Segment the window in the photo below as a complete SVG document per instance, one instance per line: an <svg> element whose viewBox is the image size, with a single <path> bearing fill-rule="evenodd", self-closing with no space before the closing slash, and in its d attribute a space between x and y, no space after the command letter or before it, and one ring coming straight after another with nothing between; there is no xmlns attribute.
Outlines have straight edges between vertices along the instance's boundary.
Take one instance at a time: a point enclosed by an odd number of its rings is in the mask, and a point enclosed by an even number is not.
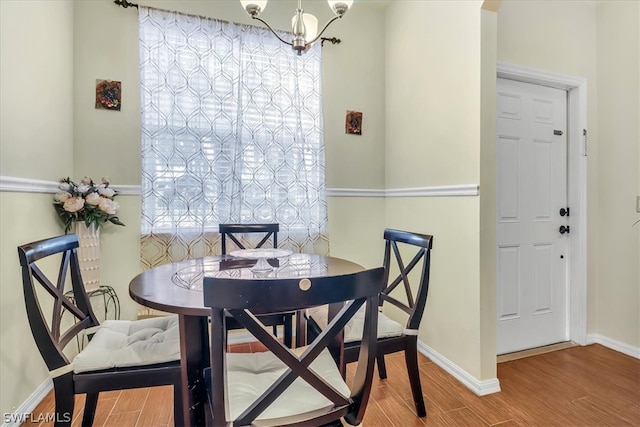
<svg viewBox="0 0 640 427"><path fill-rule="evenodd" d="M219 223L247 223L280 222L280 241L291 249L306 252L317 250L319 240L326 242L326 195L324 177L324 150L322 134L320 46L300 57L264 29L154 9L140 7L140 31L142 126L142 209L143 259L147 243L155 254L160 246L168 254L177 251L167 245L167 241L178 241L182 247L177 258L214 253L215 247L204 251L202 241L216 238L207 235L217 232ZM162 262L179 260L171 254Z"/></svg>

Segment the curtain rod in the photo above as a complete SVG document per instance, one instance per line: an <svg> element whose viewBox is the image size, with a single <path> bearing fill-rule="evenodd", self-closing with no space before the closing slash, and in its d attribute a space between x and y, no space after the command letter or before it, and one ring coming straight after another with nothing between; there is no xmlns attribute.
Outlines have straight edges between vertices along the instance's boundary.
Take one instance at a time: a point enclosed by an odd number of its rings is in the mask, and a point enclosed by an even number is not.
<svg viewBox="0 0 640 427"><path fill-rule="evenodd" d="M122 7L126 9L126 8L133 7L137 9L139 5L135 3L132 3L126 0L114 0L113 2L117 5ZM324 42L327 41L332 43L333 44L337 44L341 43L341 40L335 37L321 37L321 46L324 46Z"/></svg>
<svg viewBox="0 0 640 427"><path fill-rule="evenodd" d="M114 0L114 3L124 8L133 7L138 8L138 4L128 2L127 0Z"/></svg>

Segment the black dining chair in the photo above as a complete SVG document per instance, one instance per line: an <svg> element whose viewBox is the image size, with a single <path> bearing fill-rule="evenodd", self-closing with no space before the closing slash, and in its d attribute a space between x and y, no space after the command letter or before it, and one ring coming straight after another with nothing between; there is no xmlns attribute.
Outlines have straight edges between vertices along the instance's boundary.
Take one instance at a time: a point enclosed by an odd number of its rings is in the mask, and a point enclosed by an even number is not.
<svg viewBox="0 0 640 427"><path fill-rule="evenodd" d="M269 224L219 224L219 232L221 236L221 243L222 255L227 255L227 239L231 240L239 249L246 249L247 243L243 239L241 235L246 234L263 234L262 239L251 248L262 248L265 243L271 238L273 243L272 248L278 248L278 241L279 223L271 223Z"/></svg>
<svg viewBox="0 0 640 427"><path fill-rule="evenodd" d="M221 245L222 255L227 255L227 239L232 242L240 249L246 249L249 244L243 235L250 234L258 234L261 239L250 249L261 248L271 239L273 248L278 248L278 241L279 223L269 223L267 224L219 224L219 230L221 238ZM272 327L274 335L277 335L277 330L278 326L283 326L283 340L287 346L291 348L293 343L293 320L296 313L292 312L282 312L260 316L265 325ZM231 319L227 324L228 330L233 330L242 329L239 324ZM267 262L276 262L279 260L275 259Z"/></svg>
<svg viewBox="0 0 640 427"><path fill-rule="evenodd" d="M403 311L407 316L407 322L402 325L381 312L379 316L377 357L379 377L384 380L387 376L384 355L403 351L417 416L422 417L427 415L423 397L418 363L417 346L418 330L425 309L429 287L430 259L433 240L433 236L429 235L391 229L385 229L384 234L385 245L384 264L386 269L385 286L380 296L380 307L389 304ZM353 319L345 334L344 363L350 363L356 360L361 343L362 327L361 313ZM327 311L324 306L307 310L307 335L312 338L320 333L327 325ZM415 268L420 274L415 295L408 276ZM400 251L411 251L414 255L407 264ZM400 272L393 280L389 280L389 271L393 266Z"/></svg>
<svg viewBox="0 0 640 427"><path fill-rule="evenodd" d="M78 262L78 239L75 233L24 244L18 247L27 317L36 344L53 380L55 399L55 427L71 426L74 407L74 395L86 393L86 397L82 425L90 427L93 423L99 392L165 385L174 385L174 418L177 426L182 424L183 416L179 334L177 316L171 316L134 321L118 320L107 320L100 324L95 315L84 287ZM89 341L85 348L72 359L63 351L70 341L87 337ZM70 281L73 292L73 299L65 295L64 286ZM59 266L56 272L48 275L43 271L54 268L56 261Z"/></svg>
<svg viewBox="0 0 640 427"><path fill-rule="evenodd" d="M308 426L339 425L341 417L351 425L359 425L363 418L371 390L375 360L378 295L384 284L384 269L381 267L343 276L277 280L271 279L239 280L210 277L204 277L204 305L211 308L211 353L210 368L205 369L205 379L213 426L242 426L249 425L272 426ZM264 329L259 313L283 310L301 310L321 304L331 304L331 313L329 325L308 346L290 350ZM342 332L346 324L364 305L363 334L358 352L355 379L347 386L334 358L342 353ZM228 313L266 347L267 351L258 353L228 353L225 325L229 317L224 314Z"/></svg>

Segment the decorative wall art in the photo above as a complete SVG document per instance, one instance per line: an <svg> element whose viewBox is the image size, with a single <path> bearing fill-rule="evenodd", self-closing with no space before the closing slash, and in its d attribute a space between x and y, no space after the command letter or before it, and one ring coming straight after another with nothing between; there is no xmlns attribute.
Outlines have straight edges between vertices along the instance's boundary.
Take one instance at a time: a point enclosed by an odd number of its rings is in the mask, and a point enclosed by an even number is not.
<svg viewBox="0 0 640 427"><path fill-rule="evenodd" d="M348 134L362 135L362 117L363 113L355 111L347 111L346 118L345 131Z"/></svg>
<svg viewBox="0 0 640 427"><path fill-rule="evenodd" d="M95 109L101 109L114 110L121 111L121 81L115 81L96 79L96 94Z"/></svg>

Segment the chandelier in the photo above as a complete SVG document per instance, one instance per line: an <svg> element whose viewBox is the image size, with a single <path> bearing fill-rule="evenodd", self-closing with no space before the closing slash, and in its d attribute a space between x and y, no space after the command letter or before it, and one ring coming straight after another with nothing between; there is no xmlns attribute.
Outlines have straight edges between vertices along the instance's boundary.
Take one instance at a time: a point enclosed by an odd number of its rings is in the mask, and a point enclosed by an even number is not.
<svg viewBox="0 0 640 427"><path fill-rule="evenodd" d="M293 40L289 41L285 40L277 34L275 30L264 20L259 16L266 7L268 0L239 0L250 17L263 23L280 41L291 46L294 51L299 55L305 52L319 39L330 24L345 14L353 3L353 0L327 0L328 4L335 14L335 16L329 20L319 33L318 31L318 20L313 14L304 13L302 6L302 0L298 0L298 7L292 19L292 24Z"/></svg>

